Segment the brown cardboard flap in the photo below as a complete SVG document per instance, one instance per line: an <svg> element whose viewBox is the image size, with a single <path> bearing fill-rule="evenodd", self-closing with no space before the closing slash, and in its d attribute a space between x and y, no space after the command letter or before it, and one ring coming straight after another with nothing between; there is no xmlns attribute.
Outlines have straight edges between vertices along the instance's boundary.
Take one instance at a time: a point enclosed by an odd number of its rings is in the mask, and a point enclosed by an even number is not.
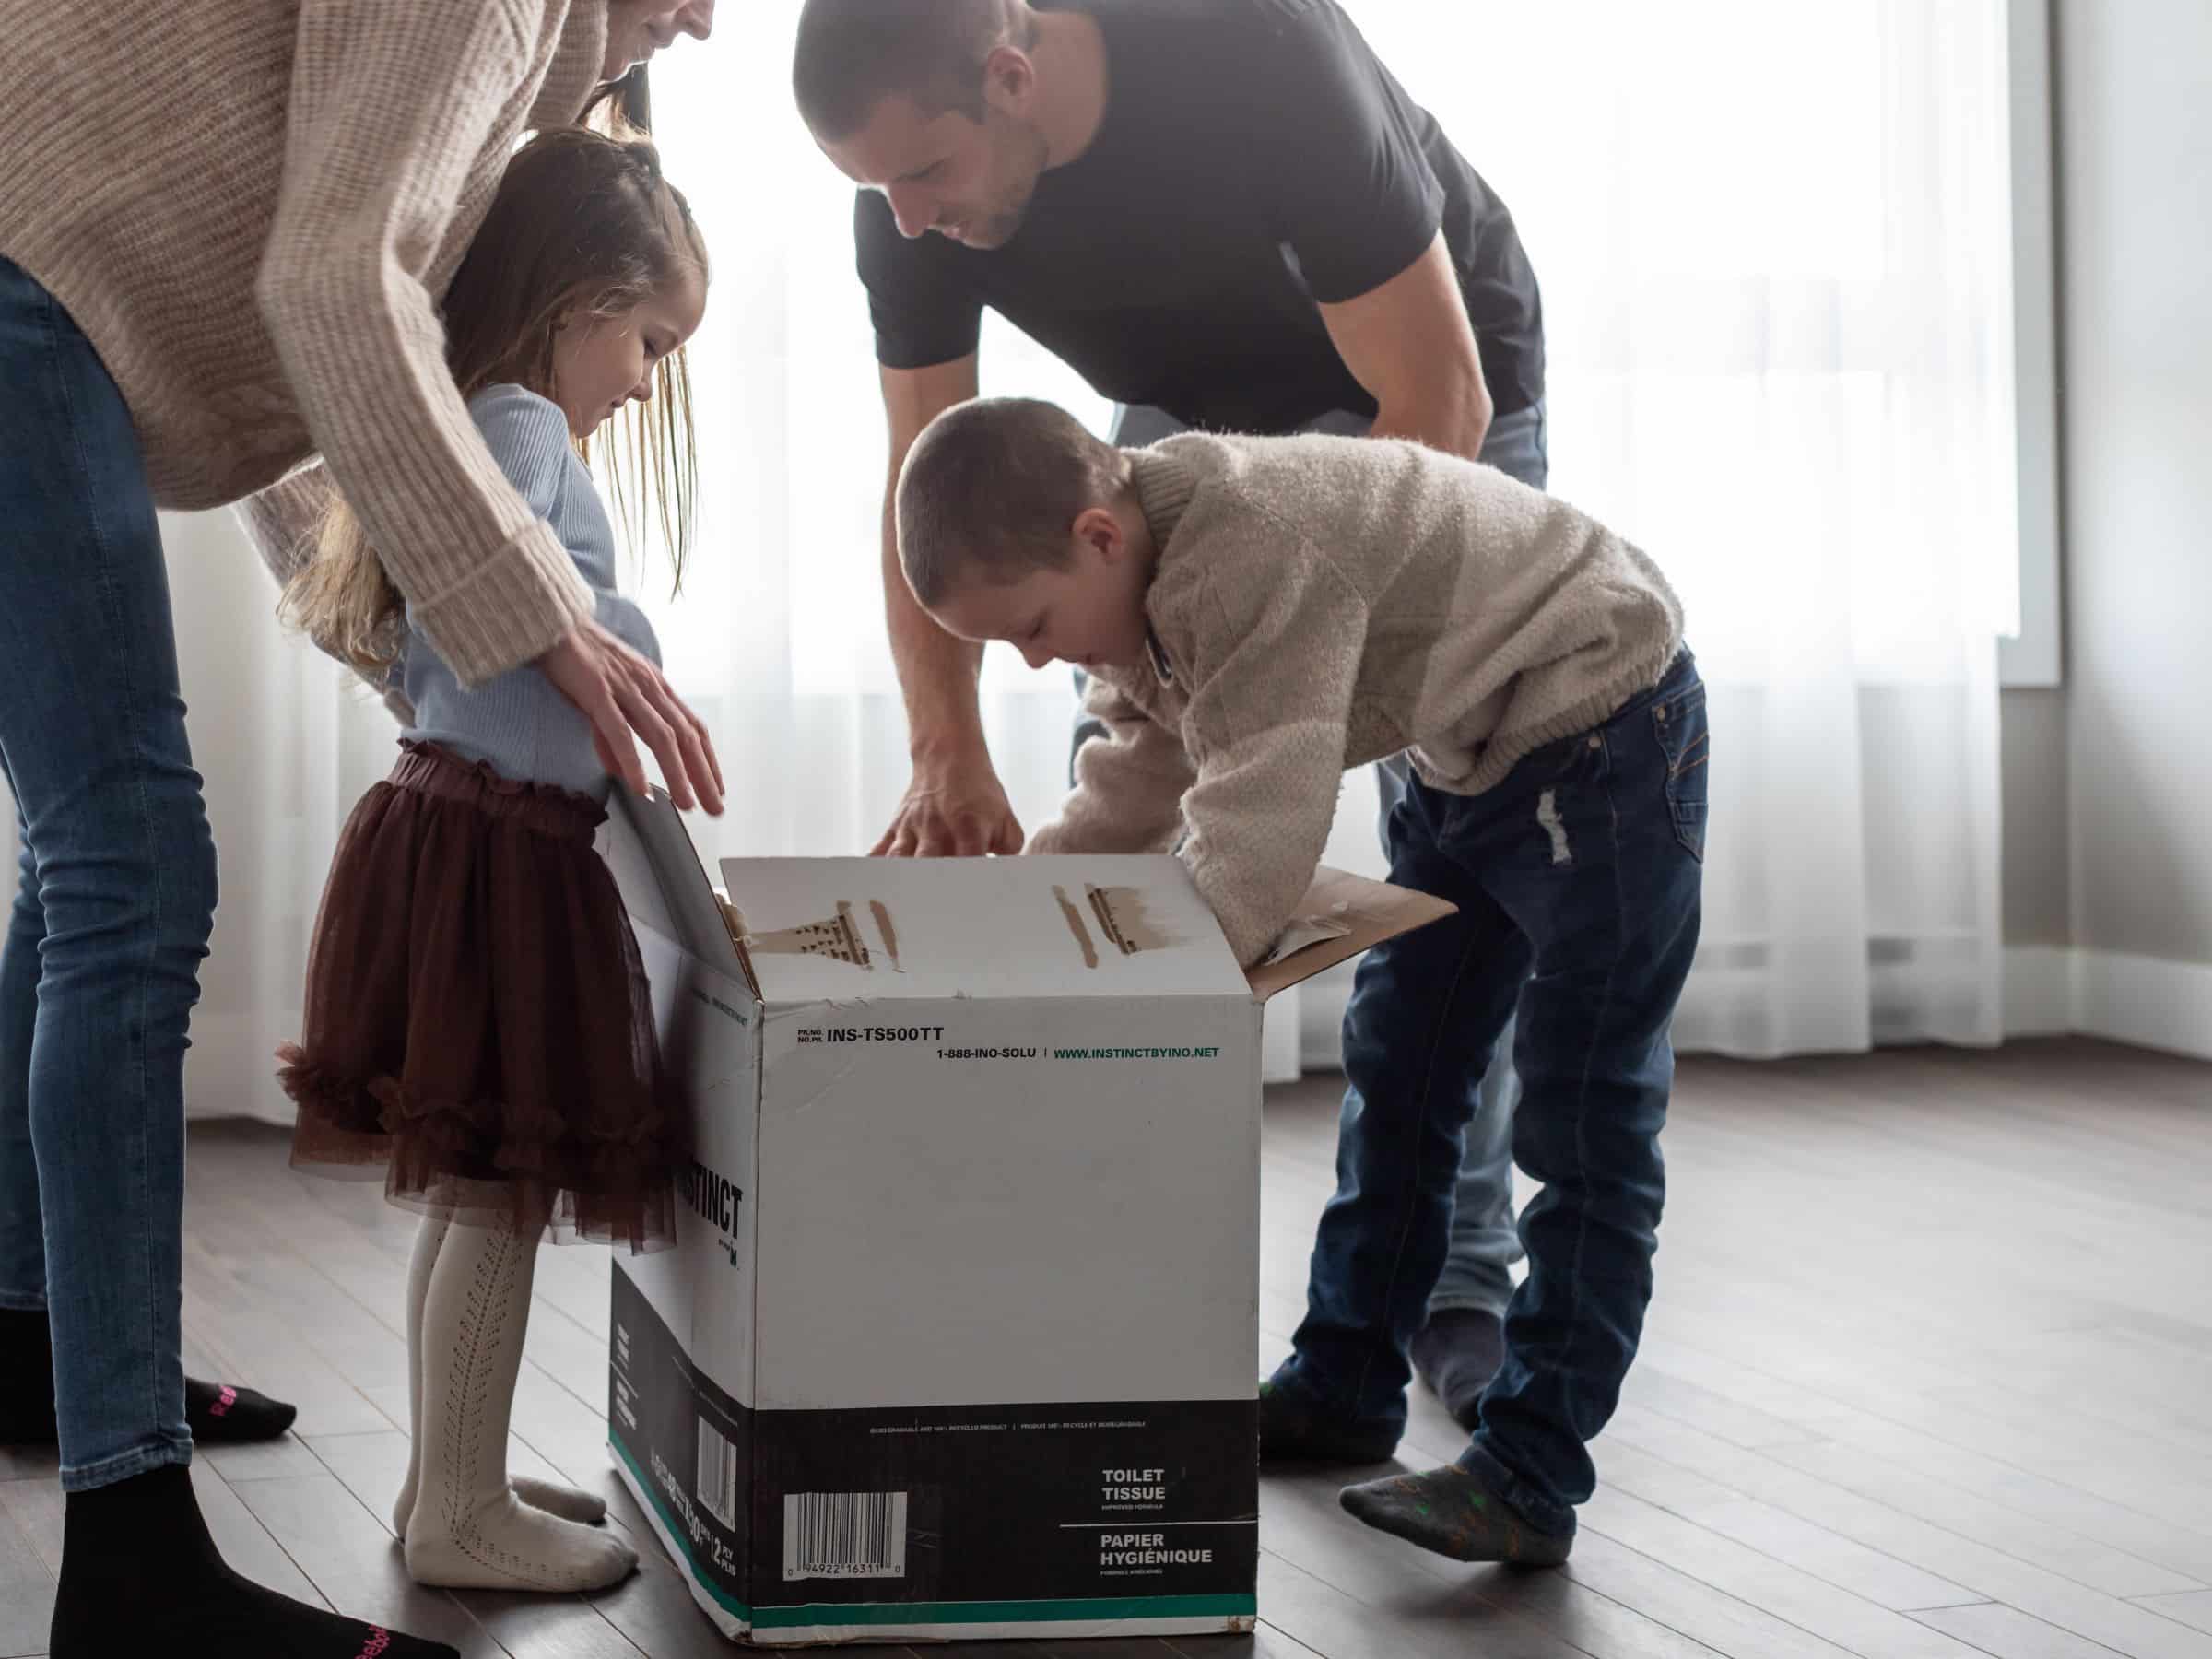
<svg viewBox="0 0 2212 1659"><path fill-rule="evenodd" d="M763 996L747 945L743 916L723 888L714 886L712 889L748 989L758 1001Z"/></svg>
<svg viewBox="0 0 2212 1659"><path fill-rule="evenodd" d="M1273 962L1261 963L1246 971L1254 1000L1264 1002L1281 990L1298 983L1389 938L1404 934L1456 912L1456 905L1426 894L1321 865L1297 911L1294 920L1310 918L1347 927L1343 936L1321 939Z"/></svg>

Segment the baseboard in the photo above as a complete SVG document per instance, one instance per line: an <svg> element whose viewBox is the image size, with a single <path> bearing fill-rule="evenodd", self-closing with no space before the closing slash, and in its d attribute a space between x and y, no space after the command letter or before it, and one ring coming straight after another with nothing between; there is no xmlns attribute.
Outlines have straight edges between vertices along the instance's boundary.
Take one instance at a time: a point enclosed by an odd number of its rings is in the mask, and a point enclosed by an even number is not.
<svg viewBox="0 0 2212 1659"><path fill-rule="evenodd" d="M2212 966L2080 948L2069 953L2072 1029L2079 1033L2200 1059L2212 1060Z"/></svg>
<svg viewBox="0 0 2212 1659"><path fill-rule="evenodd" d="M2075 1030L2071 978L2074 951L2063 946L2007 947L2004 956L2004 1035L2008 1038L2064 1035Z"/></svg>
<svg viewBox="0 0 2212 1659"><path fill-rule="evenodd" d="M2212 966L2053 946L2020 946L2005 950L2004 1033L2009 1039L2077 1033L2212 1060ZM1347 973L1333 982L1328 975L1301 987L1300 1059L1308 1071L1341 1067L1339 1030L1350 979Z"/></svg>

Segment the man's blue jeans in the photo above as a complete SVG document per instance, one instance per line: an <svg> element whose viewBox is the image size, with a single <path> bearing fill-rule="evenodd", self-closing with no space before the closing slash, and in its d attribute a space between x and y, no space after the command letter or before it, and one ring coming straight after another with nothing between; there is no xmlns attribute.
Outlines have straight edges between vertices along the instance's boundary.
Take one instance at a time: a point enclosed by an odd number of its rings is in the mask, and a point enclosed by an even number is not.
<svg viewBox="0 0 2212 1659"><path fill-rule="evenodd" d="M1507 1360L1481 1399L1481 1424L1464 1459L1543 1529L1568 1533L1594 1480L1585 1444L1608 1420L1641 1337L1665 1189L1659 1143L1674 1073L1669 1027L1699 937L1708 769L1704 687L1687 651L1655 688L1630 701L1602 726L1530 753L1495 787L1475 797L1444 794L1413 779L1391 822L1393 880L1455 902L1457 914L1373 948L1361 962L1345 1024L1347 1105L1338 1148L1337 1190L1323 1214L1311 1269L1308 1312L1276 1381L1347 1422L1402 1430L1410 1369L1406 1355L1443 1260L1470 1088L1517 1007L1514 1161L1543 1187L1520 1218L1530 1269L1506 1313Z"/></svg>
<svg viewBox="0 0 2212 1659"><path fill-rule="evenodd" d="M1513 1039L1510 1024L1498 1044L1496 1060L1476 1084L1452 1216L1449 1250L1430 1300L1430 1312L1465 1309L1502 1315L1512 1293L1512 1269L1524 1253L1513 1222L1512 1145L1513 1113L1518 1089L1511 1058ZM1543 488L1547 481L1547 431L1543 404L1496 418L1487 433L1480 459L1533 488ZM1124 447L1145 446L1184 429L1163 411L1146 406L1118 406L1112 441ZM1379 837L1388 856L1390 817L1406 790L1408 772L1402 756L1378 764ZM1310 430L1364 436L1369 418L1342 411L1312 422ZM1103 729L1079 715L1074 740L1077 747ZM1085 679L1078 669L1078 696Z"/></svg>
<svg viewBox="0 0 2212 1659"><path fill-rule="evenodd" d="M51 295L14 264L0 258L0 759L18 810L21 879L0 958L0 1308L50 1311L64 1488L99 1488L190 1457L180 1349L183 1152L182 1070L188 1026L218 892L214 847L186 739L170 599L158 524L130 412L89 343Z"/></svg>

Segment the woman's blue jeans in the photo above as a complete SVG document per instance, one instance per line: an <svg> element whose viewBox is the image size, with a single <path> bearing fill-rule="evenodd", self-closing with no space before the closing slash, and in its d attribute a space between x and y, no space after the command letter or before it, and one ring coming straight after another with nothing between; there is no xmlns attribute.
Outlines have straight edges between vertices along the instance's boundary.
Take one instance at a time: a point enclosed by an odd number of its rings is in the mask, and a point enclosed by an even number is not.
<svg viewBox="0 0 2212 1659"><path fill-rule="evenodd" d="M93 348L61 306L18 265L0 258L0 760L18 806L21 877L0 959L0 1308L50 1311L64 1488L84 1490L190 1459L181 1360L183 1052L218 891L214 847L186 736L169 590L157 520L130 411Z"/></svg>

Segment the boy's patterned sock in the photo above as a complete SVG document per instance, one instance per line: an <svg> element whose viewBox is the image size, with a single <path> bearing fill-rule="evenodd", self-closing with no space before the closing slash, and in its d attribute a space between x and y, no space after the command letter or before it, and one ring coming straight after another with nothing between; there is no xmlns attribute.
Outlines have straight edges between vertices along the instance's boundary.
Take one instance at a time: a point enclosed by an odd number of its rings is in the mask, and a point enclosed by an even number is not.
<svg viewBox="0 0 2212 1659"><path fill-rule="evenodd" d="M1270 1380L1259 1384L1258 1409L1260 1456L1263 1465L1300 1463L1350 1465L1385 1463L1391 1458L1401 1434L1396 1429L1380 1429L1342 1422L1294 1392Z"/></svg>
<svg viewBox="0 0 2212 1659"><path fill-rule="evenodd" d="M1452 1559L1471 1562L1496 1562L1527 1566L1555 1566L1566 1561L1572 1544L1572 1533L1561 1535L1539 1531L1473 1472L1451 1465L1415 1475L1392 1477L1346 1488L1339 1496L1343 1508L1366 1524Z"/></svg>
<svg viewBox="0 0 2212 1659"><path fill-rule="evenodd" d="M1502 1321L1495 1313L1475 1309L1449 1309L1434 1314L1412 1342L1410 1357L1416 1371L1460 1426L1472 1433L1478 1426L1478 1400L1503 1361Z"/></svg>

